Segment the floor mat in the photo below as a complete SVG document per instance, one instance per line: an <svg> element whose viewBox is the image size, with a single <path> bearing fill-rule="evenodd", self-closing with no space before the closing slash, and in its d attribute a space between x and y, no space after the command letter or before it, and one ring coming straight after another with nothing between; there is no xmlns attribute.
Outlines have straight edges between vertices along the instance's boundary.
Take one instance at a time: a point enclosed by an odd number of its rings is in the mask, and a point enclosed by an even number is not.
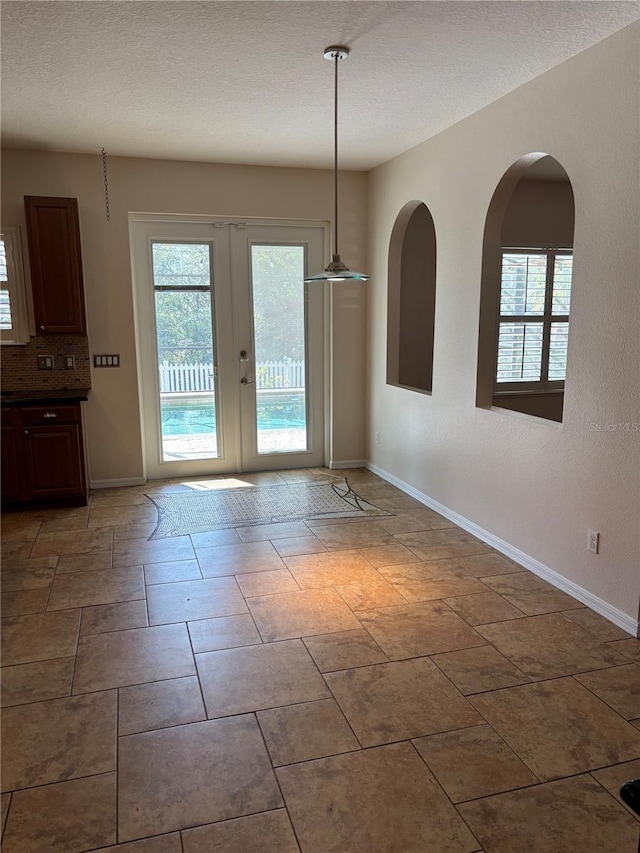
<svg viewBox="0 0 640 853"><path fill-rule="evenodd" d="M218 489L202 492L146 495L158 509L159 522L149 539L158 539L227 528L306 519L389 516L394 514L374 506L357 495L346 480L332 483L300 483L270 486Z"/></svg>

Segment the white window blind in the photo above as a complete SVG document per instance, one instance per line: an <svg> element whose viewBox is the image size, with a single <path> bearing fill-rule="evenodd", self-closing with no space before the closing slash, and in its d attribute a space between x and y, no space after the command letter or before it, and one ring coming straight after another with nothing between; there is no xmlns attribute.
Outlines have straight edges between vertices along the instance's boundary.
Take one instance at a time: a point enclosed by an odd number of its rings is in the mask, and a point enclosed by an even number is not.
<svg viewBox="0 0 640 853"><path fill-rule="evenodd" d="M29 342L29 335L20 238L20 233L17 226L12 226L1 229L0 237L0 339L3 344L20 344Z"/></svg>
<svg viewBox="0 0 640 853"><path fill-rule="evenodd" d="M502 264L497 351L496 383L498 390L542 390L561 387L566 374L568 332L572 271L572 252L552 249L505 250L502 256Z"/></svg>

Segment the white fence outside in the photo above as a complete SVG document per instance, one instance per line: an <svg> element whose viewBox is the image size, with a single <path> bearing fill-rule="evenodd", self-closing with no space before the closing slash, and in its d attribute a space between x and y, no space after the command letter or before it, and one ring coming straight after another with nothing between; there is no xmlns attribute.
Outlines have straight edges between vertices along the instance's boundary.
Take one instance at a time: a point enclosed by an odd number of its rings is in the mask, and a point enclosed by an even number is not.
<svg viewBox="0 0 640 853"><path fill-rule="evenodd" d="M214 390L214 365L210 363L172 364L164 360L159 366L160 393L206 392ZM258 390L273 389L300 389L305 387L305 361L281 360L279 361L266 361L256 363L256 386Z"/></svg>

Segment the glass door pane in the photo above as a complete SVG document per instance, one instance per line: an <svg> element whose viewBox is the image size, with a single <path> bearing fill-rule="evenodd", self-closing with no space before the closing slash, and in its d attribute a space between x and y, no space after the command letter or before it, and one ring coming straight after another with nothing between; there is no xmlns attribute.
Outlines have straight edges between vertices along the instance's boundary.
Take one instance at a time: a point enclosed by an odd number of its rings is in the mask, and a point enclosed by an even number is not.
<svg viewBox="0 0 640 853"><path fill-rule="evenodd" d="M252 303L256 392L256 433L258 454L289 453L308 450L307 401L306 287L303 282L305 271L305 247L301 245L266 245L252 244L251 252Z"/></svg>
<svg viewBox="0 0 640 853"><path fill-rule="evenodd" d="M135 317L146 476L151 479L322 465L325 458L324 327L325 305L323 286L304 287L303 277L309 269L321 268L324 260L324 231L322 226L176 221L133 215L130 220L135 301Z"/></svg>
<svg viewBox="0 0 640 853"><path fill-rule="evenodd" d="M209 243L154 241L152 245L152 267L155 304L157 357L160 405L161 456L163 462L217 458L221 455L217 421L216 349L214 339L211 247Z"/></svg>

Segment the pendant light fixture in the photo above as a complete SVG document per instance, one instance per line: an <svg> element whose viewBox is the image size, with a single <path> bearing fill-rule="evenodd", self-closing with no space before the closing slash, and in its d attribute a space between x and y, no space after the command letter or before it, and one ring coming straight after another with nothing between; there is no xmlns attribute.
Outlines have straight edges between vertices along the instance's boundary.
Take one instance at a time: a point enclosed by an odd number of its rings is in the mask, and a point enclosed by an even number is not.
<svg viewBox="0 0 640 853"><path fill-rule="evenodd" d="M364 273L349 270L341 260L338 248L338 66L339 62L348 58L350 51L346 46L330 46L325 49L324 54L326 60L334 62L334 236L332 260L322 273L304 278L305 283L328 281L340 282L350 280L368 281L369 276Z"/></svg>

